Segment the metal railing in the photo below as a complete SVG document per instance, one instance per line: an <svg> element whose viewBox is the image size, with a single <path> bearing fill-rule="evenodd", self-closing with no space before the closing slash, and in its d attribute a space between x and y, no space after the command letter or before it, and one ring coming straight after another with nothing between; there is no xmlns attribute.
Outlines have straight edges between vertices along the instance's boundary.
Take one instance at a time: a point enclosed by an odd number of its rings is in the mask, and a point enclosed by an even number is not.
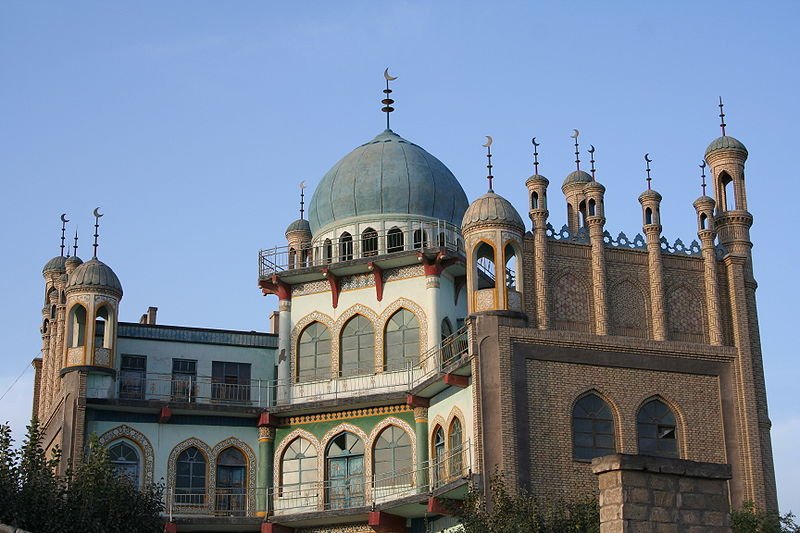
<svg viewBox="0 0 800 533"><path fill-rule="evenodd" d="M343 479L308 482L301 485L279 486L267 490L267 497L272 501L272 509L276 515L294 514L339 509L350 509L390 503L409 496L431 493L451 483L468 478L472 470L471 464L472 458L470 441L468 440L461 445L450 450L438 457L430 459L417 467L411 466L407 469L374 476L369 481L363 476L353 476Z"/></svg>
<svg viewBox="0 0 800 533"><path fill-rule="evenodd" d="M464 249L463 239L459 227L444 221L424 221L420 220L407 223L400 227L378 230L367 228L359 235L342 234L332 239L319 239L310 245L296 249L287 245L261 250L259 254L259 276L263 278L283 271L322 266L363 258L367 258L413 250L426 250L443 248L454 252L463 253ZM362 222L361 226L368 225Z"/></svg>
<svg viewBox="0 0 800 533"><path fill-rule="evenodd" d="M167 503L166 508L170 521L174 515L194 515L233 516L253 516L252 507L255 493L247 488L216 487L207 492L203 488L202 492L196 490L192 491L178 488L170 488L167 492L166 497Z"/></svg>
<svg viewBox="0 0 800 533"><path fill-rule="evenodd" d="M240 383L228 383L212 377L157 373L132 372L120 371L117 391L119 399L134 400L155 400L179 403L198 403L266 407L270 402L271 380L252 379L244 380Z"/></svg>

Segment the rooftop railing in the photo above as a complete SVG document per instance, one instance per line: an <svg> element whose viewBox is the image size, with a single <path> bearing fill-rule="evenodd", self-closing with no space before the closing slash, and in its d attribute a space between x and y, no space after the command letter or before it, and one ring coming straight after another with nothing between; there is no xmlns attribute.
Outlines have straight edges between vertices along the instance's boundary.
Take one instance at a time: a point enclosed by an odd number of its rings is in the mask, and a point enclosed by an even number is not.
<svg viewBox="0 0 800 533"><path fill-rule="evenodd" d="M455 252L463 253L464 245L460 230L456 225L443 221L425 221L419 220L386 229L377 230L370 227L362 231L361 235L352 235L346 232L334 238L319 239L309 246L296 249L289 246L280 246L268 249L264 249L259 252L259 276L263 278L274 274L297 269L324 266L359 259L416 250L446 249Z"/></svg>

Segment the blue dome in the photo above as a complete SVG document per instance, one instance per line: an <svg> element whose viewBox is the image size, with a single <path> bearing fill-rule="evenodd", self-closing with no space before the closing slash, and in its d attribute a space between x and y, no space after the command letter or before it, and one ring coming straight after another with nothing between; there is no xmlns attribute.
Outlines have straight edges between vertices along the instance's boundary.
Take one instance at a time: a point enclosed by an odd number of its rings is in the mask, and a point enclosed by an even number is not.
<svg viewBox="0 0 800 533"><path fill-rule="evenodd" d="M358 216L392 214L416 215L443 220L459 226L468 205L467 197L454 175L443 163L420 147L404 139L390 130L386 130L367 143L356 148L337 163L326 173L314 192L309 209L309 222L312 233L316 235L317 231L339 221Z"/></svg>
<svg viewBox="0 0 800 533"><path fill-rule="evenodd" d="M742 151L747 155L748 151L742 142L730 136L723 136L716 139L709 144L705 152L706 155L713 151L721 149L725 149Z"/></svg>

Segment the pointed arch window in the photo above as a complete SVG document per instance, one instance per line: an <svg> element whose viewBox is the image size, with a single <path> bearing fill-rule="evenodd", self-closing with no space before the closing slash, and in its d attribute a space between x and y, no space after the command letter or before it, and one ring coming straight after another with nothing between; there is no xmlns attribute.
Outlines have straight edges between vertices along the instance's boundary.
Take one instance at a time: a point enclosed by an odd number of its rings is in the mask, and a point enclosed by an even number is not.
<svg viewBox="0 0 800 533"><path fill-rule="evenodd" d="M104 305L96 311L95 330L95 348L102 348L111 349L113 344L113 335L112 322L108 307Z"/></svg>
<svg viewBox="0 0 800 533"><path fill-rule="evenodd" d="M365 230L362 234L361 252L362 257L367 257L376 256L378 253L378 236L377 231L370 227Z"/></svg>
<svg viewBox="0 0 800 533"><path fill-rule="evenodd" d="M348 261L353 259L353 240L351 234L346 232L341 235L339 245L339 261Z"/></svg>
<svg viewBox="0 0 800 533"><path fill-rule="evenodd" d="M463 435L462 424L459 418L455 417L452 421L449 428L448 435L449 458L448 467L450 478L458 477L463 474Z"/></svg>
<svg viewBox="0 0 800 533"><path fill-rule="evenodd" d="M478 278L478 289L494 288L496 275L495 270L495 259L493 247L483 241L478 247L476 251Z"/></svg>
<svg viewBox="0 0 800 533"><path fill-rule="evenodd" d="M645 224L648 225L653 224L653 214L652 209L648 207L648 208L645 209Z"/></svg>
<svg viewBox="0 0 800 533"><path fill-rule="evenodd" d="M720 185L719 189L721 197L720 200L720 206L723 211L729 211L731 204L730 202L732 186L730 186L733 181L731 177L727 172L723 171L718 178Z"/></svg>
<svg viewBox="0 0 800 533"><path fill-rule="evenodd" d="M324 264L330 264L332 261L333 251L332 244L331 240L326 238L324 242L323 249Z"/></svg>
<svg viewBox="0 0 800 533"><path fill-rule="evenodd" d="M328 328L319 322L313 322L303 330L300 336L298 348L298 371L297 378L299 382L330 378L331 350L331 337Z"/></svg>
<svg viewBox="0 0 800 533"><path fill-rule="evenodd" d="M398 426L390 425L381 432L376 439L373 456L374 460L374 487L379 488L412 484L411 474L413 467L411 440L408 434Z"/></svg>
<svg viewBox="0 0 800 533"><path fill-rule="evenodd" d="M349 432L343 432L333 438L328 447L326 456L328 483L326 498L327 508L332 509L350 508L363 506L365 501L364 494L364 444L357 436Z"/></svg>
<svg viewBox="0 0 800 533"><path fill-rule="evenodd" d="M86 321L87 315L86 308L79 304L75 304L72 308L69 315L69 325L68 346L73 348L85 346Z"/></svg>
<svg viewBox="0 0 800 533"><path fill-rule="evenodd" d="M374 358L375 349L374 342L375 336L373 326L367 318L361 315L356 315L347 322L342 331L340 347L341 347L340 374L344 376L362 375L373 373L375 365Z"/></svg>
<svg viewBox="0 0 800 533"><path fill-rule="evenodd" d="M446 473L445 436L443 428L437 425L434 431L433 442L432 467L432 479L434 487L436 487L443 483L446 478Z"/></svg>
<svg viewBox="0 0 800 533"><path fill-rule="evenodd" d="M454 333L452 324L449 319L450 318L445 317L442 321L441 326L441 340L445 340Z"/></svg>
<svg viewBox="0 0 800 533"><path fill-rule="evenodd" d="M317 489L315 485L318 479L317 466L317 448L309 441L302 437L298 437L285 449L281 463L281 479L280 486L281 494L290 498L311 496L315 494Z"/></svg>
<svg viewBox="0 0 800 533"><path fill-rule="evenodd" d="M675 414L666 403L659 399L655 398L643 404L637 415L637 426L639 453L645 455L649 455L678 458L677 427Z"/></svg>
<svg viewBox="0 0 800 533"><path fill-rule="evenodd" d="M573 457L578 460L588 460L604 455L616 453L613 414L608 404L597 394L592 393L584 396L574 404L572 416L573 442Z"/></svg>
<svg viewBox="0 0 800 533"><path fill-rule="evenodd" d="M588 215L591 216L595 216L596 214L596 202L594 199L590 199L588 203Z"/></svg>
<svg viewBox="0 0 800 533"><path fill-rule="evenodd" d="M387 233L387 253L393 253L403 251L404 247L404 236L402 230L396 227L392 227Z"/></svg>
<svg viewBox="0 0 800 533"><path fill-rule="evenodd" d="M215 510L217 515L228 516L243 516L246 511L246 502L245 489L247 482L247 463L241 451L234 447L228 447L217 456L217 473L215 497Z"/></svg>
<svg viewBox="0 0 800 533"><path fill-rule="evenodd" d="M428 241L426 232L422 229L416 229L413 234L413 245L414 249L428 248Z"/></svg>
<svg viewBox="0 0 800 533"><path fill-rule="evenodd" d="M507 244L504 251L505 259L505 283L508 289L516 290L517 286L517 259L514 247L510 244Z"/></svg>
<svg viewBox="0 0 800 533"><path fill-rule="evenodd" d="M538 193L535 191L531 193L531 209L538 209L539 207L539 197Z"/></svg>
<svg viewBox="0 0 800 533"><path fill-rule="evenodd" d="M139 455L134 446L124 441L117 441L108 448L108 453L112 468L116 475L131 482L135 486L139 486L140 482L140 462Z"/></svg>
<svg viewBox="0 0 800 533"><path fill-rule="evenodd" d="M420 326L416 315L407 309L400 309L390 317L386 325L384 355L385 353L385 369L388 371L405 369L409 364L414 365L419 361L420 349Z"/></svg>
<svg viewBox="0 0 800 533"><path fill-rule="evenodd" d="M176 472L174 500L176 504L190 506L200 506L205 505L206 491L206 459L202 452L196 447L192 446L183 451L178 457L176 463Z"/></svg>

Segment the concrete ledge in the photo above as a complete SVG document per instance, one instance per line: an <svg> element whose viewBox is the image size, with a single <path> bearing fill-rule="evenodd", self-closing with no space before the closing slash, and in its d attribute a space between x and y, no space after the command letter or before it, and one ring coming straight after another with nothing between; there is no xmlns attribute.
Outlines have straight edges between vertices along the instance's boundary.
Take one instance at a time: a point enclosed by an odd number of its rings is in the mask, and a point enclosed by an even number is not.
<svg viewBox="0 0 800 533"><path fill-rule="evenodd" d="M731 466L727 464L721 464L698 462L680 459L641 455L619 454L613 454L592 459L592 470L594 474L600 474L606 472L623 470L628 471L643 471L655 473L668 474L697 478L730 480L732 476Z"/></svg>

